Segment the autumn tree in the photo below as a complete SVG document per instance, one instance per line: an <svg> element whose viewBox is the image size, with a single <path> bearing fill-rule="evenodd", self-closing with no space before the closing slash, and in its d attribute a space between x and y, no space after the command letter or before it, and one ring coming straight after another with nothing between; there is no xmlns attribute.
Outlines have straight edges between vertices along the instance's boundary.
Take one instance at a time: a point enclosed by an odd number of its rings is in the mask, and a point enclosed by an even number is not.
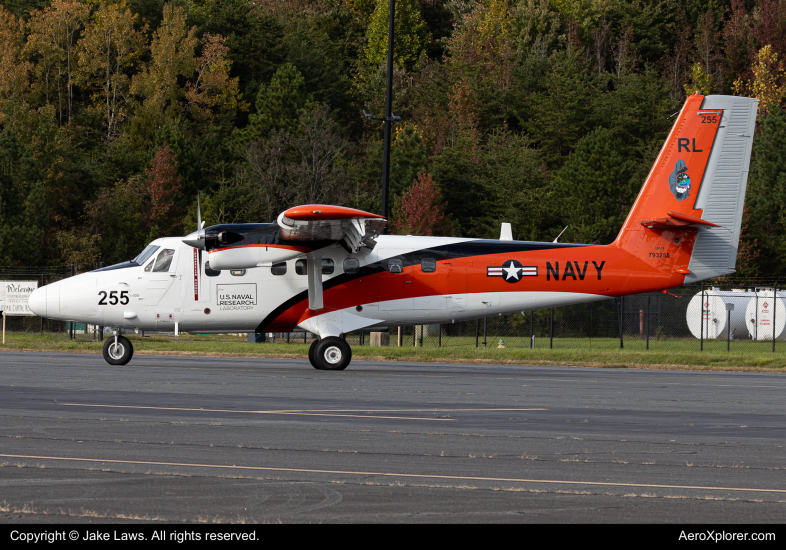
<svg viewBox="0 0 786 550"><path fill-rule="evenodd" d="M395 213L391 225L395 232L399 234L405 234L431 236L440 234L445 231L446 220L441 200L441 193L439 187L434 183L431 175L424 169L418 175L411 188L400 198L396 198L394 208Z"/></svg>
<svg viewBox="0 0 786 550"><path fill-rule="evenodd" d="M447 54L445 63L453 94L474 103L474 108L478 124L486 129L498 125L512 116L509 107L513 102L510 97L513 86L513 78L515 54L511 37L512 26L507 4L504 0L489 0L488 5L478 3L473 11L463 17L446 43Z"/></svg>
<svg viewBox="0 0 786 550"><path fill-rule="evenodd" d="M39 81L44 87L47 103L53 100L49 93L56 95L60 121L61 125L66 117L70 119L73 109L73 89L76 63L75 48L78 34L89 17L90 8L85 4L76 0L54 0L50 6L33 12L29 21L30 31L26 51L36 58L35 71Z"/></svg>
<svg viewBox="0 0 786 550"><path fill-rule="evenodd" d="M130 69L138 62L145 46L143 33L135 28L136 18L124 0L117 3L107 0L102 0L77 45L79 58L78 81L88 90L92 92L93 108L102 113L105 122L107 140L118 135L118 125L128 117L128 94L130 86Z"/></svg>
<svg viewBox="0 0 786 550"><path fill-rule="evenodd" d="M240 98L238 78L230 78L229 74L231 63L228 58L229 49L226 45L226 39L219 35L206 34L203 38L202 55L196 59L195 68L196 77L194 82L187 82L185 95L187 103L187 111L196 121L201 122L207 120L213 113L212 108L217 107L230 110L240 107L246 110L247 106Z"/></svg>
<svg viewBox="0 0 786 550"><path fill-rule="evenodd" d="M190 78L194 74L195 62L194 54L198 43L196 27L187 28L186 21L187 17L184 9L167 4L164 7L162 24L155 32L150 47L151 59L132 80L131 91L142 98L142 104L137 110L135 122L138 138L149 137L164 121L175 119L182 116L184 109L181 101L186 92L177 80L181 77Z"/></svg>
<svg viewBox="0 0 786 550"><path fill-rule="evenodd" d="M748 82L739 77L734 83L733 88L735 95L750 95L759 99L759 109L758 114L760 119L768 113L771 107L780 105L786 97L786 71L778 55L770 45L766 45L757 53L755 62L752 67L753 78Z"/></svg>
<svg viewBox="0 0 786 550"><path fill-rule="evenodd" d="M424 21L421 16L417 0L397 0L395 4L395 30L393 52L394 64L402 66L412 67L428 44L431 38ZM370 65L375 66L386 62L388 54L389 30L389 15L390 5L389 0L380 0L371 16L367 31L367 37L368 45L365 51L366 58Z"/></svg>
<svg viewBox="0 0 786 550"><path fill-rule="evenodd" d="M171 149L165 145L157 150L155 155L145 173L146 190L150 200L150 208L147 214L150 225L155 226L161 235L168 235L179 223L179 216L175 209L174 199L178 196L178 192L180 188L180 178L177 174L178 170L178 163Z"/></svg>
<svg viewBox="0 0 786 550"><path fill-rule="evenodd" d="M20 97L27 92L29 73L31 66L28 61L23 61L20 57L24 36L22 22L0 5L0 44L4 45L0 53L0 122L4 119L3 105Z"/></svg>

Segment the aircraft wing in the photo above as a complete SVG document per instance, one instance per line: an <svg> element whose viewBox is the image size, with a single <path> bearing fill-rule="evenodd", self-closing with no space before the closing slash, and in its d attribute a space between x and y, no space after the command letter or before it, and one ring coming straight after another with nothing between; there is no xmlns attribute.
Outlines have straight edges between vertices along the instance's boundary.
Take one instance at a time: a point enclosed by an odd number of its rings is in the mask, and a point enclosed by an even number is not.
<svg viewBox="0 0 786 550"><path fill-rule="evenodd" d="M322 242L332 241L339 242L351 253L357 253L362 246L373 248L375 239L383 230L387 223L386 219L382 216L351 208L328 205L304 205L290 208L278 216L277 222L281 229L281 239L293 243Z"/></svg>

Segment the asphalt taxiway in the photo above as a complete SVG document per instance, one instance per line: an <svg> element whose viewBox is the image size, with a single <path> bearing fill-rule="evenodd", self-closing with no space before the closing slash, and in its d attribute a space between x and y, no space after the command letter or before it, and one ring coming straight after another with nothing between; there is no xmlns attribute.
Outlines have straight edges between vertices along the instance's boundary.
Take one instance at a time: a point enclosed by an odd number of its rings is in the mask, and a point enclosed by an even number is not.
<svg viewBox="0 0 786 550"><path fill-rule="evenodd" d="M354 361L345 372L314 371L306 360L149 356L137 356L126 367L108 366L100 355L5 352L0 352L0 522L196 521L299 522L508 522L782 522L786 508L786 376L782 374L698 372L527 366Z"/></svg>

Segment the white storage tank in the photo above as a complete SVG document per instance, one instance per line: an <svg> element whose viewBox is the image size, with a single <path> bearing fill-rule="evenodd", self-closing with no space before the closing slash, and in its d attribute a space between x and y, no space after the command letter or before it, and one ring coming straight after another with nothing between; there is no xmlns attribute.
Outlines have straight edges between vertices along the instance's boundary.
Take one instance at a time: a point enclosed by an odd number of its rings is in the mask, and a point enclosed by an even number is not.
<svg viewBox="0 0 786 550"><path fill-rule="evenodd" d="M773 289L757 289L756 296L747 304L746 317L749 332L754 340L769 341L773 340L773 326L775 330L775 338L782 341L786 341L786 305L780 296L786 296L780 289L776 300Z"/></svg>
<svg viewBox="0 0 786 550"><path fill-rule="evenodd" d="M734 289L727 291L712 288L704 290L702 303L702 292L698 292L689 302L686 314L688 328L696 339L701 338L703 325L704 339L727 339L727 322L728 318L726 304L733 304L734 308L731 313L731 339L741 339L750 338L747 320L747 309L751 299L755 297L755 292L742 289Z"/></svg>

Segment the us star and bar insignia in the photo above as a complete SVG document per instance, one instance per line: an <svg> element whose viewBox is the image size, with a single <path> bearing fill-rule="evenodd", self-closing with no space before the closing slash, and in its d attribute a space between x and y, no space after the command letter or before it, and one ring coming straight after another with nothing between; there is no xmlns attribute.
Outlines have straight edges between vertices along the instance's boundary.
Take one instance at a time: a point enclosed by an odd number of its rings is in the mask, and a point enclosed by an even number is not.
<svg viewBox="0 0 786 550"><path fill-rule="evenodd" d="M538 266L524 266L519 262L515 260L508 260L501 266L491 266L487 267L487 277L503 277L505 281L511 283L518 282L523 277L534 277L538 275Z"/></svg>

